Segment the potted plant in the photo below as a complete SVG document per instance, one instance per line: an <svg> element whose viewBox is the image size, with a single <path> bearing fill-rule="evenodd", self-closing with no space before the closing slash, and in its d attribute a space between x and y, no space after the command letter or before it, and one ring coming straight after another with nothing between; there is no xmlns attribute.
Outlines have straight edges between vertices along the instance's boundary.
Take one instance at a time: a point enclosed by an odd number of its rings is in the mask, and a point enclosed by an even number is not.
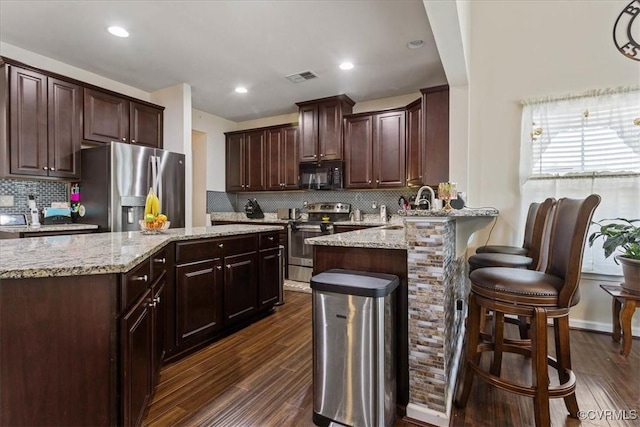
<svg viewBox="0 0 640 427"><path fill-rule="evenodd" d="M627 291L636 295L640 295L640 226L633 223L640 223L640 219L629 220L624 218L617 218L613 219L607 219L593 223L600 226L600 229L591 234L589 238L589 245L592 246L595 240L601 237L605 238L602 246L604 250L605 258L609 257L617 250L623 252L615 256L615 261L622 265L624 280L622 287Z"/></svg>

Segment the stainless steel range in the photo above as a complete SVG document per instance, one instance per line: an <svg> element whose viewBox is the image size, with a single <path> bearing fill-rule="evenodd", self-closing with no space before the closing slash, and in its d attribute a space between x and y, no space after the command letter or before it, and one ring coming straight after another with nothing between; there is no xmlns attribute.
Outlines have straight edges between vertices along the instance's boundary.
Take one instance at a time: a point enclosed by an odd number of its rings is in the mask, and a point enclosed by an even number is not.
<svg viewBox="0 0 640 427"><path fill-rule="evenodd" d="M334 202L322 202L310 204L307 207L308 219L290 222L289 233L289 252L288 256L289 264L289 278L296 281L309 282L312 275L313 267L313 246L303 244L306 238L335 233L334 232L333 222L338 221L349 220L351 205L346 203Z"/></svg>

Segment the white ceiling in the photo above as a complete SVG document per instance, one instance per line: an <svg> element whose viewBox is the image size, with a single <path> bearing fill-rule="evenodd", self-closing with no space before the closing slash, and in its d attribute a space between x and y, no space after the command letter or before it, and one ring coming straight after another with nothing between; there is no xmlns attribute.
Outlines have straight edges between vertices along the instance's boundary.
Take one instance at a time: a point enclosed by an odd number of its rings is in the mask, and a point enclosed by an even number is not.
<svg viewBox="0 0 640 427"><path fill-rule="evenodd" d="M295 112L295 103L344 93L357 102L417 92L421 88L447 83L422 0L384 0L176 1L14 1L0 0L0 41L46 56L149 92L185 82L192 87L192 107L229 120L240 121ZM306 70L314 71L320 78L297 84L292 83L283 76ZM105 29L112 25L124 26L132 35L125 39L112 36ZM424 48L411 50L405 44L414 39L424 39ZM344 59L355 63L355 69L343 71L337 67ZM233 89L239 85L248 87L248 94L236 94Z"/></svg>

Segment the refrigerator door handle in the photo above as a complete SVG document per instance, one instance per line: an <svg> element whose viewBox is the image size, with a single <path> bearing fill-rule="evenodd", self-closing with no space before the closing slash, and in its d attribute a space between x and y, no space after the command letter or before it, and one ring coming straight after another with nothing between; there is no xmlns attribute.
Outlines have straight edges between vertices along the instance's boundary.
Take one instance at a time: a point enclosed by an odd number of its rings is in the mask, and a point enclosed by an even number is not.
<svg viewBox="0 0 640 427"><path fill-rule="evenodd" d="M159 198L160 202L160 210L162 213L163 190L162 186L161 167L161 157L159 156L155 156L156 161L157 165L156 170L156 177L157 197Z"/></svg>

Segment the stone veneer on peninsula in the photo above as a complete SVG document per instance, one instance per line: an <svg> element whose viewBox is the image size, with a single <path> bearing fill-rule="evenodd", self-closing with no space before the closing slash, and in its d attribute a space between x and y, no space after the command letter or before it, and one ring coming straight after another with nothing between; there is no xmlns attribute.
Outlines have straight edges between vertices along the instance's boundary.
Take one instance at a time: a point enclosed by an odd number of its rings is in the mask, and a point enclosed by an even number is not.
<svg viewBox="0 0 640 427"><path fill-rule="evenodd" d="M406 410L408 417L439 426L448 426L458 365L463 341L465 310L457 310L457 302L462 300L462 308L466 307L469 286L466 257L467 242L472 233L486 226L499 212L494 209L464 209L447 212L443 211L410 211L404 213L404 230L391 230L380 227L374 229L306 239L305 243L328 246L349 246L374 248L407 249L408 293L409 380L409 403Z"/></svg>

